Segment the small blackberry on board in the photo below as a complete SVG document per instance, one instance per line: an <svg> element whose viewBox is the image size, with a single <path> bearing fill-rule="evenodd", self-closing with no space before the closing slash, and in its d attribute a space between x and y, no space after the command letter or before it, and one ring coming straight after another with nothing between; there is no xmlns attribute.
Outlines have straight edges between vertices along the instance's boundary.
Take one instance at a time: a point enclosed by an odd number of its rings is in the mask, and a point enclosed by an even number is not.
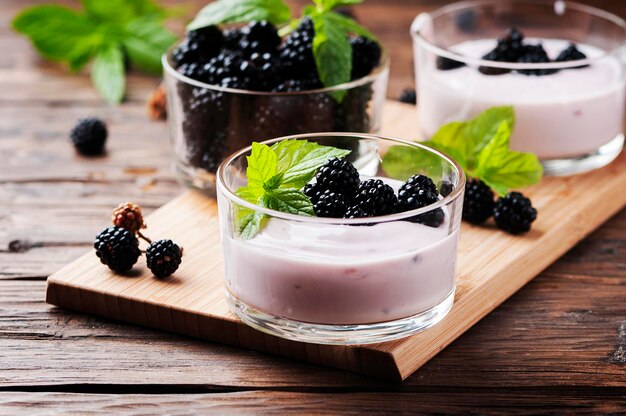
<svg viewBox="0 0 626 416"><path fill-rule="evenodd" d="M524 233L530 230L532 222L534 222L537 216L537 211L532 205L531 201L522 194L518 192L510 192L504 198L499 198L495 205L494 212L494 217L497 227L511 234L515 235Z"/></svg>
<svg viewBox="0 0 626 416"><path fill-rule="evenodd" d="M167 239L163 239L151 243L146 251L147 266L156 277L161 278L167 277L173 274L180 266L182 259L183 250L171 240Z"/></svg>
<svg viewBox="0 0 626 416"><path fill-rule="evenodd" d="M96 253L102 264L106 265L112 270L118 272L124 272L130 270L141 254L139 247L138 241L134 234L130 231L120 227L113 226L105 229L98 234L95 239L94 246Z"/></svg>

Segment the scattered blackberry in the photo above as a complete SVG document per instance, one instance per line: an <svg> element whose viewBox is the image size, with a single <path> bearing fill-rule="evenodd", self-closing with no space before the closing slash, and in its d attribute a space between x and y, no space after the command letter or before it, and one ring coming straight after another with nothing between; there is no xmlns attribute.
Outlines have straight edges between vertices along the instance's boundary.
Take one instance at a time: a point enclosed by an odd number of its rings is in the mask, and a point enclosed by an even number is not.
<svg viewBox="0 0 626 416"><path fill-rule="evenodd" d="M359 174L356 168L346 160L335 157L328 160L318 171L316 178L316 182L321 189L333 191L342 194L345 198L350 199L355 195L360 182Z"/></svg>
<svg viewBox="0 0 626 416"><path fill-rule="evenodd" d="M161 278L168 277L176 271L181 263L183 251L177 244L168 239L162 239L150 244L146 251L147 265L155 276Z"/></svg>
<svg viewBox="0 0 626 416"><path fill-rule="evenodd" d="M437 193L437 188L432 179L427 176L423 175L413 175L400 187L398 195L400 199L400 195L404 193L409 196L415 192L419 189L423 189L435 194L436 197Z"/></svg>
<svg viewBox="0 0 626 416"><path fill-rule="evenodd" d="M314 204L314 208L316 216L320 217L339 218L343 218L347 209L346 203L344 198L341 194L326 189L318 198L316 203Z"/></svg>
<svg viewBox="0 0 626 416"><path fill-rule="evenodd" d="M113 225L119 227L129 230L133 233L137 233L141 229L146 227L140 206L130 202L120 204L113 212L112 219Z"/></svg>
<svg viewBox="0 0 626 416"><path fill-rule="evenodd" d="M442 70L451 70L459 68L464 66L466 65L462 62L448 58L440 56L438 56L436 60L436 65L437 69Z"/></svg>
<svg viewBox="0 0 626 416"><path fill-rule="evenodd" d="M520 234L530 230L532 222L536 219L537 213L536 209L532 207L531 201L518 192L510 192L505 197L498 199L495 205L494 214L494 218L497 226L501 229L512 234Z"/></svg>
<svg viewBox="0 0 626 416"><path fill-rule="evenodd" d="M289 34L279 49L282 70L286 78L301 79L308 77L312 73L316 74L316 66L313 55L312 48L312 43L314 35L314 28L312 20L308 17L304 17L296 29Z"/></svg>
<svg viewBox="0 0 626 416"><path fill-rule="evenodd" d="M497 46L491 51L482 57L481 59L499 62L517 62L524 52L524 47L523 43L524 37L522 33L515 28L510 28L505 36L498 39ZM479 71L487 75L499 75L509 72L509 69L489 67L480 67Z"/></svg>
<svg viewBox="0 0 626 416"><path fill-rule="evenodd" d="M551 62L545 50L541 44L535 45L524 45L522 54L519 58L517 62L522 63L547 63ZM521 69L517 72L527 75L533 75L540 76L553 74L559 71L556 69Z"/></svg>
<svg viewBox="0 0 626 416"><path fill-rule="evenodd" d="M249 54L254 53L275 52L277 48L281 43L281 39L277 32L275 27L270 23L266 21L253 21L241 29L241 38L239 41L239 48L245 53Z"/></svg>
<svg viewBox="0 0 626 416"><path fill-rule="evenodd" d="M275 57L269 53L259 53L255 52L250 55L249 59L242 62L239 69L241 77L250 79L252 84L251 88L255 90L262 91L270 90L276 84L277 80L275 69L276 65Z"/></svg>
<svg viewBox="0 0 626 416"><path fill-rule="evenodd" d="M388 185L379 179L370 179L359 184L355 201L355 205L364 211L369 216L379 216L391 214L396 212L398 201L393 189Z"/></svg>
<svg viewBox="0 0 626 416"><path fill-rule="evenodd" d="M494 194L490 188L483 181L476 179L470 179L466 185L464 197L463 211L462 215L463 219L473 224L480 224L484 222L493 215L494 205Z"/></svg>
<svg viewBox="0 0 626 416"><path fill-rule="evenodd" d="M436 203L439 199L437 195L436 187L430 178L423 175L414 175L400 187L398 194L398 211L403 212L418 209ZM445 215L439 207L438 209L413 217L410 221L422 223L432 227L438 227L443 222Z"/></svg>
<svg viewBox="0 0 626 416"><path fill-rule="evenodd" d="M87 117L79 120L75 127L71 130L70 137L72 142L77 151L81 154L86 155L98 155L104 153L104 147L108 134L107 128L104 122L94 117Z"/></svg>
<svg viewBox="0 0 626 416"><path fill-rule="evenodd" d="M443 180L440 186L440 191L439 193L444 197L448 196L454 189L453 183Z"/></svg>
<svg viewBox="0 0 626 416"><path fill-rule="evenodd" d="M380 62L382 52L378 43L365 37L358 36L350 38L350 43L352 47L352 69L351 78L352 80L360 78L370 74L374 68L378 66Z"/></svg>
<svg viewBox="0 0 626 416"><path fill-rule="evenodd" d="M120 227L113 226L105 229L97 235L94 243L94 247L97 255L102 263L106 265L112 270L118 272L122 272L130 270L137 260L141 253L138 246L138 241L132 232Z"/></svg>
<svg viewBox="0 0 626 416"><path fill-rule="evenodd" d="M399 98L399 101L404 103L411 104L416 104L417 102L416 90L412 88L407 88L402 91L402 92Z"/></svg>
<svg viewBox="0 0 626 416"><path fill-rule="evenodd" d="M582 60L587 59L587 56L577 48L575 44L571 43L568 47L562 51L560 53L556 59L556 62L566 62L571 61ZM587 67L590 65L583 65L579 66L573 67L573 69L578 69Z"/></svg>
<svg viewBox="0 0 626 416"><path fill-rule="evenodd" d="M177 67L186 64L198 63L205 62L216 55L224 44L224 38L220 29L214 25L191 31L186 34L186 39L173 50L172 55Z"/></svg>
<svg viewBox="0 0 626 416"><path fill-rule="evenodd" d="M359 207L357 206L352 206L354 207L349 207L344 215L344 218L364 218L369 216L366 212Z"/></svg>
<svg viewBox="0 0 626 416"><path fill-rule="evenodd" d="M319 197L323 194L324 190L316 183L312 183L314 184L308 184L303 188L303 192L311 201L314 205L319 201Z"/></svg>

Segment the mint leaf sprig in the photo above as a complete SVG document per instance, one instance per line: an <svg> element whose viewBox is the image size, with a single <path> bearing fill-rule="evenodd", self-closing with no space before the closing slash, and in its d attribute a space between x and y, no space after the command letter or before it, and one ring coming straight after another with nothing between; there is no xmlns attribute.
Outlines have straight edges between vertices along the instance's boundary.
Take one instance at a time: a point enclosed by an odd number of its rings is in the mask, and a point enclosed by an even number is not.
<svg viewBox="0 0 626 416"><path fill-rule="evenodd" d="M303 11L303 16L310 17L314 25L313 54L320 79L325 87L329 87L345 83L350 81L352 68L352 50L348 37L352 34L362 36L378 42L375 36L368 30L349 17L340 14L334 11L338 7L360 4L364 0L314 0L312 5L306 6ZM275 25L282 26L278 32L284 36L297 27L302 18L292 18L289 7L281 0L219 0L208 5L200 11L196 17L188 26L189 31L212 25L247 22L253 20L266 20ZM338 91L334 95L336 99L341 100L345 92Z"/></svg>
<svg viewBox="0 0 626 416"><path fill-rule="evenodd" d="M278 142L271 146L255 142L252 145L251 155L247 157L248 165L246 172L248 184L238 189L236 193L239 197L253 204L270 209L292 214L308 216L314 216L315 214L311 201L301 190L313 177L318 169L329 159L335 157L345 157L350 151L303 140L290 139ZM236 206L235 217L236 229L242 239L249 239L254 237L263 226L267 219L266 215L254 210L240 206Z"/></svg>
<svg viewBox="0 0 626 416"><path fill-rule="evenodd" d="M93 59L94 63L91 72L92 80L99 94L109 103L115 104L121 102L125 93L125 57L133 66L150 73L159 74L161 70L160 56L175 42L176 37L162 25L168 15L167 11L149 0L82 0L84 10L79 11L63 6L47 4L26 8L12 22L14 30L27 36L41 55L48 59L67 63L71 71L76 72L83 68Z"/></svg>
<svg viewBox="0 0 626 416"><path fill-rule="evenodd" d="M422 142L426 145L446 153L458 162L469 177L480 179L499 195L503 196L512 188L519 188L535 184L541 180L543 172L542 166L535 154L513 151L509 149L510 138L515 122L514 110L510 106L490 108L467 122L453 122L442 126L429 141ZM406 146L392 146L383 158L383 169L390 175L398 179L406 179L414 173L415 166L424 165L436 166L437 161L433 160L434 156L415 148Z"/></svg>

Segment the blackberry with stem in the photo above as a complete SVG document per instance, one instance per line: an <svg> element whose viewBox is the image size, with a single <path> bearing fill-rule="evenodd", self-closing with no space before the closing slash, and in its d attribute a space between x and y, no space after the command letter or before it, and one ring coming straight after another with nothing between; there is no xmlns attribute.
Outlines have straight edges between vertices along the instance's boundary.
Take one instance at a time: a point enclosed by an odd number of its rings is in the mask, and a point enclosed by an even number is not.
<svg viewBox="0 0 626 416"><path fill-rule="evenodd" d="M94 244L96 254L102 263L106 265L112 270L118 272L124 272L130 270L141 254L138 244L138 240L132 232L120 227L112 226L101 231L96 237Z"/></svg>

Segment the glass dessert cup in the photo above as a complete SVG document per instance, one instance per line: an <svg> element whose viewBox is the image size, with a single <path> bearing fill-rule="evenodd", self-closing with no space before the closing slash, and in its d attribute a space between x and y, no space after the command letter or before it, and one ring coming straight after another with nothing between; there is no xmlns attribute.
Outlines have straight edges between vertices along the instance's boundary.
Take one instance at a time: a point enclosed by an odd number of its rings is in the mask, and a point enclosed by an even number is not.
<svg viewBox="0 0 626 416"><path fill-rule="evenodd" d="M413 23L411 33L413 38L420 125L424 139L431 136L445 123L470 119L489 107L511 105L515 109L516 123L511 142L511 149L537 154L547 174L564 175L582 172L601 167L614 160L623 148L624 94L624 58L626 34L626 23L617 16L589 6L561 1L521 1L477 0L457 3L418 16ZM552 60L572 41L587 56L584 60L543 63L515 63L490 61L482 59L511 26L520 29L529 44L541 43Z"/></svg>
<svg viewBox="0 0 626 416"><path fill-rule="evenodd" d="M380 165L380 158L391 145L411 146L429 161L415 168L415 173L430 176L439 187L443 180L452 184L452 192L435 203L421 209L377 217L346 219L301 216L275 211L252 204L236 196L236 189L247 184L245 173L251 148L242 149L224 161L217 172L217 193L222 240L227 298L230 308L243 322L263 332L293 340L323 344L358 344L382 342L408 336L431 326L443 319L453 305L455 290L455 268L465 182L464 172L457 163L441 153L416 143L370 135L350 133L323 133L289 136L264 142L269 144L288 139L303 139L333 146L337 141L354 143L349 158L364 179L374 177L381 179L397 189L402 182L389 178ZM237 211L243 207L265 215L264 225L254 237L244 240L237 231ZM438 227L416 222L416 217L441 214Z"/></svg>
<svg viewBox="0 0 626 416"><path fill-rule="evenodd" d="M265 92L242 90L214 86L185 77L174 68L170 51L162 60L167 91L168 123L173 150L174 168L179 178L187 185L215 197L215 172L222 160L237 150L250 145L253 140L259 141L274 137L309 132L336 131L375 133L380 130L382 118L382 108L386 94L389 69L389 59L387 53L383 53L381 64L365 77L329 88L296 92ZM335 98L344 95L341 100Z"/></svg>

